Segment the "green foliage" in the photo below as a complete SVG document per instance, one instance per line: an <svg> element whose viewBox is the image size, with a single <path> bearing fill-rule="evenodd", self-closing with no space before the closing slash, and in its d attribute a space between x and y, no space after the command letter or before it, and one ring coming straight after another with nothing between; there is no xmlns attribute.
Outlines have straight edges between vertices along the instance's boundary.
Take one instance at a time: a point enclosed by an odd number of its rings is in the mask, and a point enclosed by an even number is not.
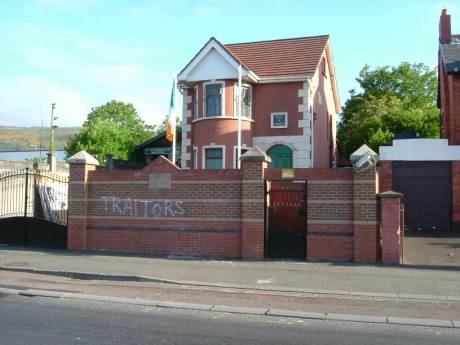
<svg viewBox="0 0 460 345"><path fill-rule="evenodd" d="M74 136L68 143L65 150L68 157L82 150L85 150L94 156L104 165L108 154L112 154L116 159L128 159L135 146L154 136L153 128L147 125L139 116L136 110L132 104L127 104L113 100L99 107L95 108L88 116L79 133Z"/></svg>
<svg viewBox="0 0 460 345"><path fill-rule="evenodd" d="M396 67L382 67L371 71L367 65L362 69L357 79L362 90L361 94L350 90L350 98L346 101L338 127L338 137L340 141L344 156L348 157L364 143L368 145L377 152L380 145L391 145L393 134L403 131L414 131L422 137L433 138L439 137L440 131L439 111L436 104L437 90L437 77L435 72L422 64L415 64L403 63Z"/></svg>

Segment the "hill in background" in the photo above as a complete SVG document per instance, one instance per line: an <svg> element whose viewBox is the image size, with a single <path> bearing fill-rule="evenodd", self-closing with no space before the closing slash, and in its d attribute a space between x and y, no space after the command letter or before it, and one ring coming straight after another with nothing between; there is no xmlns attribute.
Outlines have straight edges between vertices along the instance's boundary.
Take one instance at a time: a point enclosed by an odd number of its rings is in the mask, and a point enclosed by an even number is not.
<svg viewBox="0 0 460 345"><path fill-rule="evenodd" d="M0 126L0 151L28 151L36 149L35 145L37 145L37 150L40 144L40 135L41 137L41 144L42 150L46 150L49 148L50 134L50 128L33 127L12 127ZM57 150L63 150L68 140L81 129L78 127L58 127L55 131L56 144Z"/></svg>

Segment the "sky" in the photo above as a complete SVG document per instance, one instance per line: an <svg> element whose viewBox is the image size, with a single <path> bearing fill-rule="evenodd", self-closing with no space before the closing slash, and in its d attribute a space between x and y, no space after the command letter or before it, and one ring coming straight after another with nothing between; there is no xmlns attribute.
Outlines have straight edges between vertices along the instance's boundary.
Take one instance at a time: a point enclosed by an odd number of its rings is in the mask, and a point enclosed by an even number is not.
<svg viewBox="0 0 460 345"><path fill-rule="evenodd" d="M460 2L417 0L360 1L242 0L179 1L65 0L0 0L0 126L40 126L43 119L45 126L49 126L51 103L55 102L59 126L81 126L90 110L113 99L132 103L147 124L158 124L168 112L173 73L180 71L212 35L223 43L231 43L330 34L337 79L342 105L349 96L349 90L359 88L355 80L363 65L368 64L372 67L399 65L403 61L424 63L435 69L437 61L439 14L446 7L452 16L452 33L460 33Z"/></svg>

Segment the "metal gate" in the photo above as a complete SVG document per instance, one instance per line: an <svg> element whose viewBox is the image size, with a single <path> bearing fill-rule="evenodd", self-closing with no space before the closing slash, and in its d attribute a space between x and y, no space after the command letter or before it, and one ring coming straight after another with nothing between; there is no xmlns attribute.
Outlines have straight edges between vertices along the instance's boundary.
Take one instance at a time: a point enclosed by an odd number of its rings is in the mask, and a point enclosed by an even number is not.
<svg viewBox="0 0 460 345"><path fill-rule="evenodd" d="M5 244L57 248L66 248L67 234L68 176L45 171L27 169L5 172L0 175L0 243Z"/></svg>
<svg viewBox="0 0 460 345"><path fill-rule="evenodd" d="M266 192L267 196L266 237L266 256L276 258L306 258L307 210L307 185L306 181L296 182L273 182L267 182Z"/></svg>

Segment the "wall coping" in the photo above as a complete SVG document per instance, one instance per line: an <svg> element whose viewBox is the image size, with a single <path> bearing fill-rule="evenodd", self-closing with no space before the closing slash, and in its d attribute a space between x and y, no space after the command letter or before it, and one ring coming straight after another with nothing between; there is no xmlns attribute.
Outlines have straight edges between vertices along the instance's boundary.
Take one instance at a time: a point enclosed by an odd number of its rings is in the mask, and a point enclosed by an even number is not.
<svg viewBox="0 0 460 345"><path fill-rule="evenodd" d="M271 158L266 154L258 147L254 146L247 151L247 152L242 155L240 159L242 162L247 161L258 161L270 163L271 162Z"/></svg>
<svg viewBox="0 0 460 345"><path fill-rule="evenodd" d="M381 198L398 198L402 199L404 194L392 191L386 191L388 192L383 192L378 194L378 197Z"/></svg>
<svg viewBox="0 0 460 345"><path fill-rule="evenodd" d="M83 150L79 152L70 157L66 160L68 164L82 164L99 166L99 161L91 155L84 150Z"/></svg>

